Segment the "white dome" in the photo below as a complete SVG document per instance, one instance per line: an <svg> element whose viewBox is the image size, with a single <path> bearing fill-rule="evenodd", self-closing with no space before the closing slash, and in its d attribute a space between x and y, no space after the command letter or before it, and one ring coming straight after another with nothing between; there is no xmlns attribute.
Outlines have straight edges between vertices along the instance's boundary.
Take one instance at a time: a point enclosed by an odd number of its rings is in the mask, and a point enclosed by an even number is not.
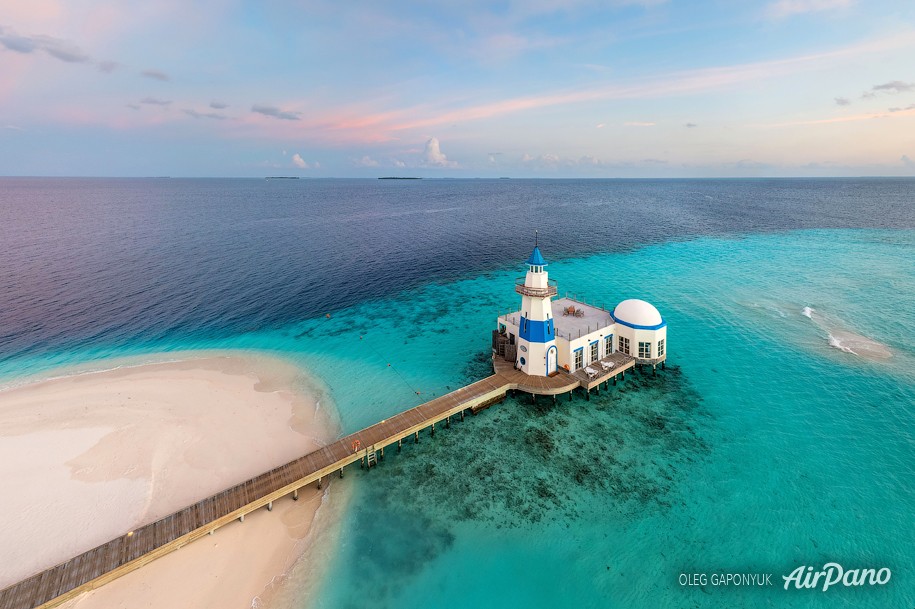
<svg viewBox="0 0 915 609"><path fill-rule="evenodd" d="M652 305L645 301L637 299L628 299L619 303L616 307L613 313L613 317L618 321L633 326L647 326L645 327L657 326L663 323L662 317L657 309Z"/></svg>

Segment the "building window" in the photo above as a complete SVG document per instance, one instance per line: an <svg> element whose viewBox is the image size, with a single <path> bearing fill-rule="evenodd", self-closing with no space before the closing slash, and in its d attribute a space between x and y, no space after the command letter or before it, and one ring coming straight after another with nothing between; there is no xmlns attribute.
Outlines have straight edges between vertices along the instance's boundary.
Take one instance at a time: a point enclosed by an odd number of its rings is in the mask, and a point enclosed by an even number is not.
<svg viewBox="0 0 915 609"><path fill-rule="evenodd" d="M665 352L665 339L659 339L657 347L658 357L660 357L664 356Z"/></svg>
<svg viewBox="0 0 915 609"><path fill-rule="evenodd" d="M651 342L639 342L639 358L644 359L649 359L651 356Z"/></svg>
<svg viewBox="0 0 915 609"><path fill-rule="evenodd" d="M620 335L618 343L618 351L619 351L627 355L630 353L629 348L629 339Z"/></svg>
<svg viewBox="0 0 915 609"><path fill-rule="evenodd" d="M596 341L590 344L590 348L591 362L596 362L599 358L599 343L600 342Z"/></svg>
<svg viewBox="0 0 915 609"><path fill-rule="evenodd" d="M583 349L579 347L574 353L574 369L577 370L583 367Z"/></svg>
<svg viewBox="0 0 915 609"><path fill-rule="evenodd" d="M613 335L612 334L605 337L605 356L608 356L612 354Z"/></svg>

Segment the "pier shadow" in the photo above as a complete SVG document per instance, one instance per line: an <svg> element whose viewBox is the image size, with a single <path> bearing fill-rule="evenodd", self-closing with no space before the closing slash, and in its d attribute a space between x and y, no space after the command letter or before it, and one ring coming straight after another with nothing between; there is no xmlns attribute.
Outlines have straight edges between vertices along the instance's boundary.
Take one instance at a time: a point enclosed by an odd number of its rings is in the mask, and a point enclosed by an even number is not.
<svg viewBox="0 0 915 609"><path fill-rule="evenodd" d="M650 372L627 374L626 381L586 400L581 394L552 400L541 396L535 403L523 393L474 416L452 422L450 429L438 424L435 436L423 431L418 445L406 440L400 452L392 445L378 467L360 472L360 501L354 512L357 544L370 550L361 553L358 561L348 561L358 573L351 574L359 590L353 590L353 600L371 594L374 604L383 606L400 598L415 575L453 546L463 523L496 531L521 529L535 536L540 528L594 521L604 527L654 515L677 504L677 484L689 475L693 462L704 459L711 449L706 428L715 424L700 398L677 365L654 377ZM468 381L483 376L491 364L488 356L476 358L466 367Z"/></svg>

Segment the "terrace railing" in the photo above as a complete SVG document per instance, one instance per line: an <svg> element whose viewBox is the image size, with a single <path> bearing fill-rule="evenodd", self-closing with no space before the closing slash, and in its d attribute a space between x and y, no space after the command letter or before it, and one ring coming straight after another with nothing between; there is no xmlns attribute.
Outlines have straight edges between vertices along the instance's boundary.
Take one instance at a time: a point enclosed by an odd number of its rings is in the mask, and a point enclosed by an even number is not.
<svg viewBox="0 0 915 609"><path fill-rule="evenodd" d="M516 293L526 296L546 298L556 296L558 293L557 284L555 280L548 280L548 286L543 288L526 286L524 277L516 280L515 289Z"/></svg>

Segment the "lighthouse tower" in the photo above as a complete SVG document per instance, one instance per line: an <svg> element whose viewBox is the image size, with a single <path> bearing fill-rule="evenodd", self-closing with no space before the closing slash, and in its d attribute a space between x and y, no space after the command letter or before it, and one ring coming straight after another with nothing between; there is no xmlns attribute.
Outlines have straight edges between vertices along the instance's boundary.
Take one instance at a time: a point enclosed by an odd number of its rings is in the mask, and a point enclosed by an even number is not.
<svg viewBox="0 0 915 609"><path fill-rule="evenodd" d="M554 323L550 298L557 294L556 282L550 283L545 268L547 264L536 244L527 262L528 270L522 284L520 278L516 284L515 289L522 297L520 324L518 331L517 367L527 375L548 376L556 372L558 363Z"/></svg>

